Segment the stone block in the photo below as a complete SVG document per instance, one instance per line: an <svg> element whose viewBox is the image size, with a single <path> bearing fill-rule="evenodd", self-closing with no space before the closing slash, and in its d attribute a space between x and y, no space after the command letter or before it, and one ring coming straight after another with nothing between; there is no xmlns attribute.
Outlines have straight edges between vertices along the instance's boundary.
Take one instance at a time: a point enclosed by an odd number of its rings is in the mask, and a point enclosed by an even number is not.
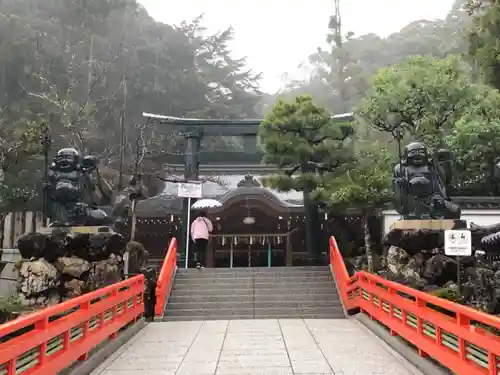
<svg viewBox="0 0 500 375"><path fill-rule="evenodd" d="M459 229L463 229L467 228L467 220L460 220L444 219L442 220L430 219L428 220L399 220L393 223L390 229L393 230L397 229L402 230L442 230Z"/></svg>

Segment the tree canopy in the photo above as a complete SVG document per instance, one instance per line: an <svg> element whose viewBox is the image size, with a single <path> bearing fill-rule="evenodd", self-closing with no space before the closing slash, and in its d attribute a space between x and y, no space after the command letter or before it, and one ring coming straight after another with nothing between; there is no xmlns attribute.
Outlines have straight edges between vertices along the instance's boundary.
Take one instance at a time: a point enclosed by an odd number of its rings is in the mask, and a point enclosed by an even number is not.
<svg viewBox="0 0 500 375"><path fill-rule="evenodd" d="M324 180L343 171L353 159L352 149L350 139L352 135L352 129L348 124L335 123L330 112L324 108L315 105L310 96L297 96L294 101L287 101L279 100L267 114L260 126L259 134L261 146L264 153L264 162L277 166L283 172L275 176L269 177L266 181L270 186L283 190L291 190L304 191L308 194L324 183Z"/></svg>
<svg viewBox="0 0 500 375"><path fill-rule="evenodd" d="M38 133L42 124L50 125L53 143L51 154L59 147L73 146L81 151L96 154L104 165L116 170L119 166L120 158L122 124L125 131L125 171L131 174L136 161L137 147L141 147L142 172L152 172L155 176L167 157L184 152L184 140L180 131L175 128L151 124L144 126L143 112L158 113L172 116L237 118L257 117L260 94L258 89L259 75L247 68L245 60L233 57L228 44L235 34L230 27L212 35L204 29L202 17L174 26L155 22L136 0L85 1L81 0L20 0L0 2L0 119L3 141L7 144L18 144L12 132ZM232 139L208 139L206 147L226 148L235 146ZM38 144L39 138L37 133L31 141Z"/></svg>
<svg viewBox="0 0 500 375"><path fill-rule="evenodd" d="M500 34L500 2L496 0L485 1L481 0L468 1L467 8L470 14L474 15L472 27L468 31L468 54L479 67L484 79L495 88L500 89L500 47L498 44L498 38Z"/></svg>
<svg viewBox="0 0 500 375"><path fill-rule="evenodd" d="M467 75L467 67L461 60L455 57L450 57L443 59L420 57L412 57L405 61L387 68L380 69L372 80L372 87L367 90L364 97L356 109L356 113L373 127L381 131L390 132L397 126L401 124L411 137L423 140L429 147L437 148L445 135L453 128L455 123L471 105L475 104L479 88L472 83Z"/></svg>
<svg viewBox="0 0 500 375"><path fill-rule="evenodd" d="M360 210L363 214L368 215L381 208L387 207L393 198L393 194L391 184L391 168L393 164L393 156L384 149L377 150L363 151L357 155L355 164L343 174L335 178L330 180L316 192L318 198L329 206L337 211L344 212L348 209L352 208Z"/></svg>
<svg viewBox="0 0 500 375"><path fill-rule="evenodd" d="M305 80L293 81L277 96L288 98L304 94L312 96L318 104L325 107L334 113L341 113L353 111L370 85L370 79L380 69L400 63L413 56L421 56L441 58L466 52L468 45L465 37L472 20L463 8L465 0L457 0L446 17L440 20L416 20L406 26L399 31L385 37L374 34L357 35L344 29L341 45L335 42L331 31L326 35L328 47L319 47L316 52L309 56L303 68L311 73ZM340 62L343 66L343 73L338 75Z"/></svg>

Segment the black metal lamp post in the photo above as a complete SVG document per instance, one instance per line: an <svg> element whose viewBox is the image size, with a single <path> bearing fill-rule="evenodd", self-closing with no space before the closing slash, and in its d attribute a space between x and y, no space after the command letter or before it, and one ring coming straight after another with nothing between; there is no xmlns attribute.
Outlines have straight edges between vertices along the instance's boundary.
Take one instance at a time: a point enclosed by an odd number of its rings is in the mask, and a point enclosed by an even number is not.
<svg viewBox="0 0 500 375"><path fill-rule="evenodd" d="M399 160L401 163L402 155L402 150L401 143L404 136L404 132L403 128L401 124L398 124L393 127L391 133L393 137L396 141L398 146L398 152Z"/></svg>
<svg viewBox="0 0 500 375"><path fill-rule="evenodd" d="M404 136L404 130L401 123L395 123L392 127L391 133L393 137L396 141L398 146L398 160L400 167L402 164L402 145L401 147L402 140ZM400 203L403 210L403 215L402 213L401 218L405 218L404 217L406 213L406 205L404 200L402 197L402 201Z"/></svg>
<svg viewBox="0 0 500 375"><path fill-rule="evenodd" d="M44 159L44 177L43 196L42 194L43 200L43 226L47 225L48 214L47 189L48 177L49 157L49 153L52 143L50 128L48 125L44 124L41 127L41 132L40 136Z"/></svg>

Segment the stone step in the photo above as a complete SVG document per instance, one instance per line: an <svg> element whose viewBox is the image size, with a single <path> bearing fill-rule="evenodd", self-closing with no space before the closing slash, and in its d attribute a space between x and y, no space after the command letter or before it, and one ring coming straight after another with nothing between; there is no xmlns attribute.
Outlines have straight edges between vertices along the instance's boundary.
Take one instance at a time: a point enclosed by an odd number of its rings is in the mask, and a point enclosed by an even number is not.
<svg viewBox="0 0 500 375"><path fill-rule="evenodd" d="M323 290L322 289L328 290L336 288L332 282L304 282L300 283L284 282L267 283L247 282L243 283L239 282L233 283L208 283L204 284L196 283L175 283L172 289L176 291L199 290L210 290L215 289L219 290L234 289L273 289L277 291L290 290L315 289Z"/></svg>
<svg viewBox="0 0 500 375"><path fill-rule="evenodd" d="M335 285L328 267L277 267L269 268L201 269L179 269L165 313L165 320L222 320L233 319L324 318L345 318L338 294Z"/></svg>
<svg viewBox="0 0 500 375"><path fill-rule="evenodd" d="M316 288L321 289L327 288L332 289L334 288L334 283L330 281L319 281L297 282L293 281L277 282L235 282L233 283L204 283L192 282L188 283L176 282L174 284L173 290L181 290L204 289L218 289L222 290L227 289L242 289L251 288L256 290L261 289L274 289L278 291L289 289L300 290L305 288L310 289Z"/></svg>
<svg viewBox="0 0 500 375"><path fill-rule="evenodd" d="M202 317L196 316L172 316L164 317L162 321L196 321L219 320L239 320L262 319L346 319L344 315L337 315L333 316L329 313L325 314L321 314L300 314L297 316L296 314L286 315L288 314L283 314L279 316L271 314L272 315L265 315L265 314L257 316L245 314L246 315L206 315Z"/></svg>
<svg viewBox="0 0 500 375"><path fill-rule="evenodd" d="M323 307L332 307L338 305L339 301L326 300L324 301L273 301L275 302L267 301L255 301L249 300L251 301L233 302L235 301L221 302L195 302L191 301L185 302L173 302L169 301L167 307L168 310L172 310L199 309L203 310L218 309L226 309L230 310L234 308L239 309L280 308L295 308L297 309Z"/></svg>
<svg viewBox="0 0 500 375"><path fill-rule="evenodd" d="M196 303L211 302L217 302L224 303L229 302L234 303L254 301L257 302L275 302L279 301L292 302L303 302L326 301L332 301L337 302L339 301L339 297L337 293L310 294L288 294L282 295L278 294L266 295L254 295L252 290L250 293L237 295L213 295L208 297L202 294L189 295L173 293L169 299L169 304L173 303L192 302Z"/></svg>
<svg viewBox="0 0 500 375"><path fill-rule="evenodd" d="M196 294L172 293L167 303L180 303L191 302L195 303L214 302L218 302L222 303L229 302L237 303L242 302L249 302L254 300L254 296L252 291L248 291L248 293L239 295L215 295L207 296L204 294Z"/></svg>
<svg viewBox="0 0 500 375"><path fill-rule="evenodd" d="M334 313L326 312L328 313L307 313L301 312L298 314L293 313L269 314L264 313L262 314L255 314L254 319L347 319L342 309Z"/></svg>
<svg viewBox="0 0 500 375"><path fill-rule="evenodd" d="M176 289L175 286L172 292L172 296L179 295L184 295L188 296L197 295L203 295L207 297L207 299L216 296L225 295L227 296L244 295L252 294L256 296L267 296L271 295L275 296L280 295L292 295L297 294L301 295L322 294L338 294L333 286L319 288L317 287L310 288L306 287L296 288L284 288L280 289L274 288L264 288L254 289L250 287L246 288L230 289L231 288L219 289L198 288L192 289L182 288Z"/></svg>
<svg viewBox="0 0 500 375"><path fill-rule="evenodd" d="M167 308L164 315L168 317L175 316L185 316L198 317L202 318L206 316L231 316L252 315L257 318L264 316L289 317L296 317L316 315L320 314L326 316L336 317L343 316L344 312L341 306L331 306L327 307L316 307L290 308L270 307L249 309L243 308L235 308L229 309L225 308L203 309L193 309L171 310Z"/></svg>
<svg viewBox="0 0 500 375"><path fill-rule="evenodd" d="M307 282L333 282L333 278L329 275L319 276L283 276L279 276L251 277L237 277L233 278L229 277L225 278L213 278L209 277L199 278L192 277L189 278L177 277L175 282L182 285L187 284L229 284L242 283L240 284L249 283L273 283L294 282L298 283Z"/></svg>
<svg viewBox="0 0 500 375"><path fill-rule="evenodd" d="M205 277L216 278L241 277L261 277L284 276L322 276L331 275L331 272L329 268L324 268L316 270L307 270L301 269L297 270L289 269L282 270L264 269L270 271L254 271L254 269L240 269L242 270L235 269L205 268L200 270L194 269L176 269L177 277L185 278L201 278Z"/></svg>
<svg viewBox="0 0 500 375"><path fill-rule="evenodd" d="M244 320L255 319L253 314L243 314L239 315L206 315L202 317L198 316L165 316L162 321L195 321L218 320Z"/></svg>
<svg viewBox="0 0 500 375"><path fill-rule="evenodd" d="M281 267L278 266L274 267L237 267L231 268L227 267L211 268L206 268L202 271L208 271L216 273L231 272L251 272L255 273L272 272L290 272L313 271L319 271L329 269L329 266L290 266L292 267L283 266ZM199 270L192 268L188 268L188 269L179 266L178 271L188 273L193 272L199 272Z"/></svg>

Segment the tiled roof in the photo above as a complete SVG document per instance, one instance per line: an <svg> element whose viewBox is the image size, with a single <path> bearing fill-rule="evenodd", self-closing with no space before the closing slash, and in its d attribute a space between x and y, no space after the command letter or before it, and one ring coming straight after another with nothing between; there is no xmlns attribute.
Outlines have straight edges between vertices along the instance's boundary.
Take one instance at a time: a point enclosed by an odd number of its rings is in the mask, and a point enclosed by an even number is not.
<svg viewBox="0 0 500 375"><path fill-rule="evenodd" d="M297 208L303 206L303 201L302 192L297 191L283 192L263 187L238 187L238 183L242 182L246 176L242 174L230 174L215 177L211 176L208 181L203 183L203 197L217 199L221 201L226 201L234 197L242 194L263 195L268 199L284 209L289 208ZM140 217L154 217L163 216L171 213L176 214L181 212L182 208L182 199L177 198L177 184L168 181L162 194L137 203L136 215ZM451 199L458 204L464 209L500 209L500 197L468 197L458 196ZM253 178L261 184L262 179L264 176L256 174ZM201 180L205 177L200 176Z"/></svg>
<svg viewBox="0 0 500 375"><path fill-rule="evenodd" d="M291 208L299 208L303 206L302 193L297 191L293 191L285 193L263 187L238 187L238 183L245 180L246 175L225 175L216 177L221 184L213 181L214 177L212 176L210 181L203 182L203 197L215 199L225 202L238 195L259 195L264 196L268 199L284 209ZM159 195L137 203L136 215L140 217L155 217L162 216L168 213L180 213L182 209L182 199L177 197L177 184L172 182L166 182L164 191ZM251 176L260 183L263 176ZM203 179L202 175L199 179Z"/></svg>

